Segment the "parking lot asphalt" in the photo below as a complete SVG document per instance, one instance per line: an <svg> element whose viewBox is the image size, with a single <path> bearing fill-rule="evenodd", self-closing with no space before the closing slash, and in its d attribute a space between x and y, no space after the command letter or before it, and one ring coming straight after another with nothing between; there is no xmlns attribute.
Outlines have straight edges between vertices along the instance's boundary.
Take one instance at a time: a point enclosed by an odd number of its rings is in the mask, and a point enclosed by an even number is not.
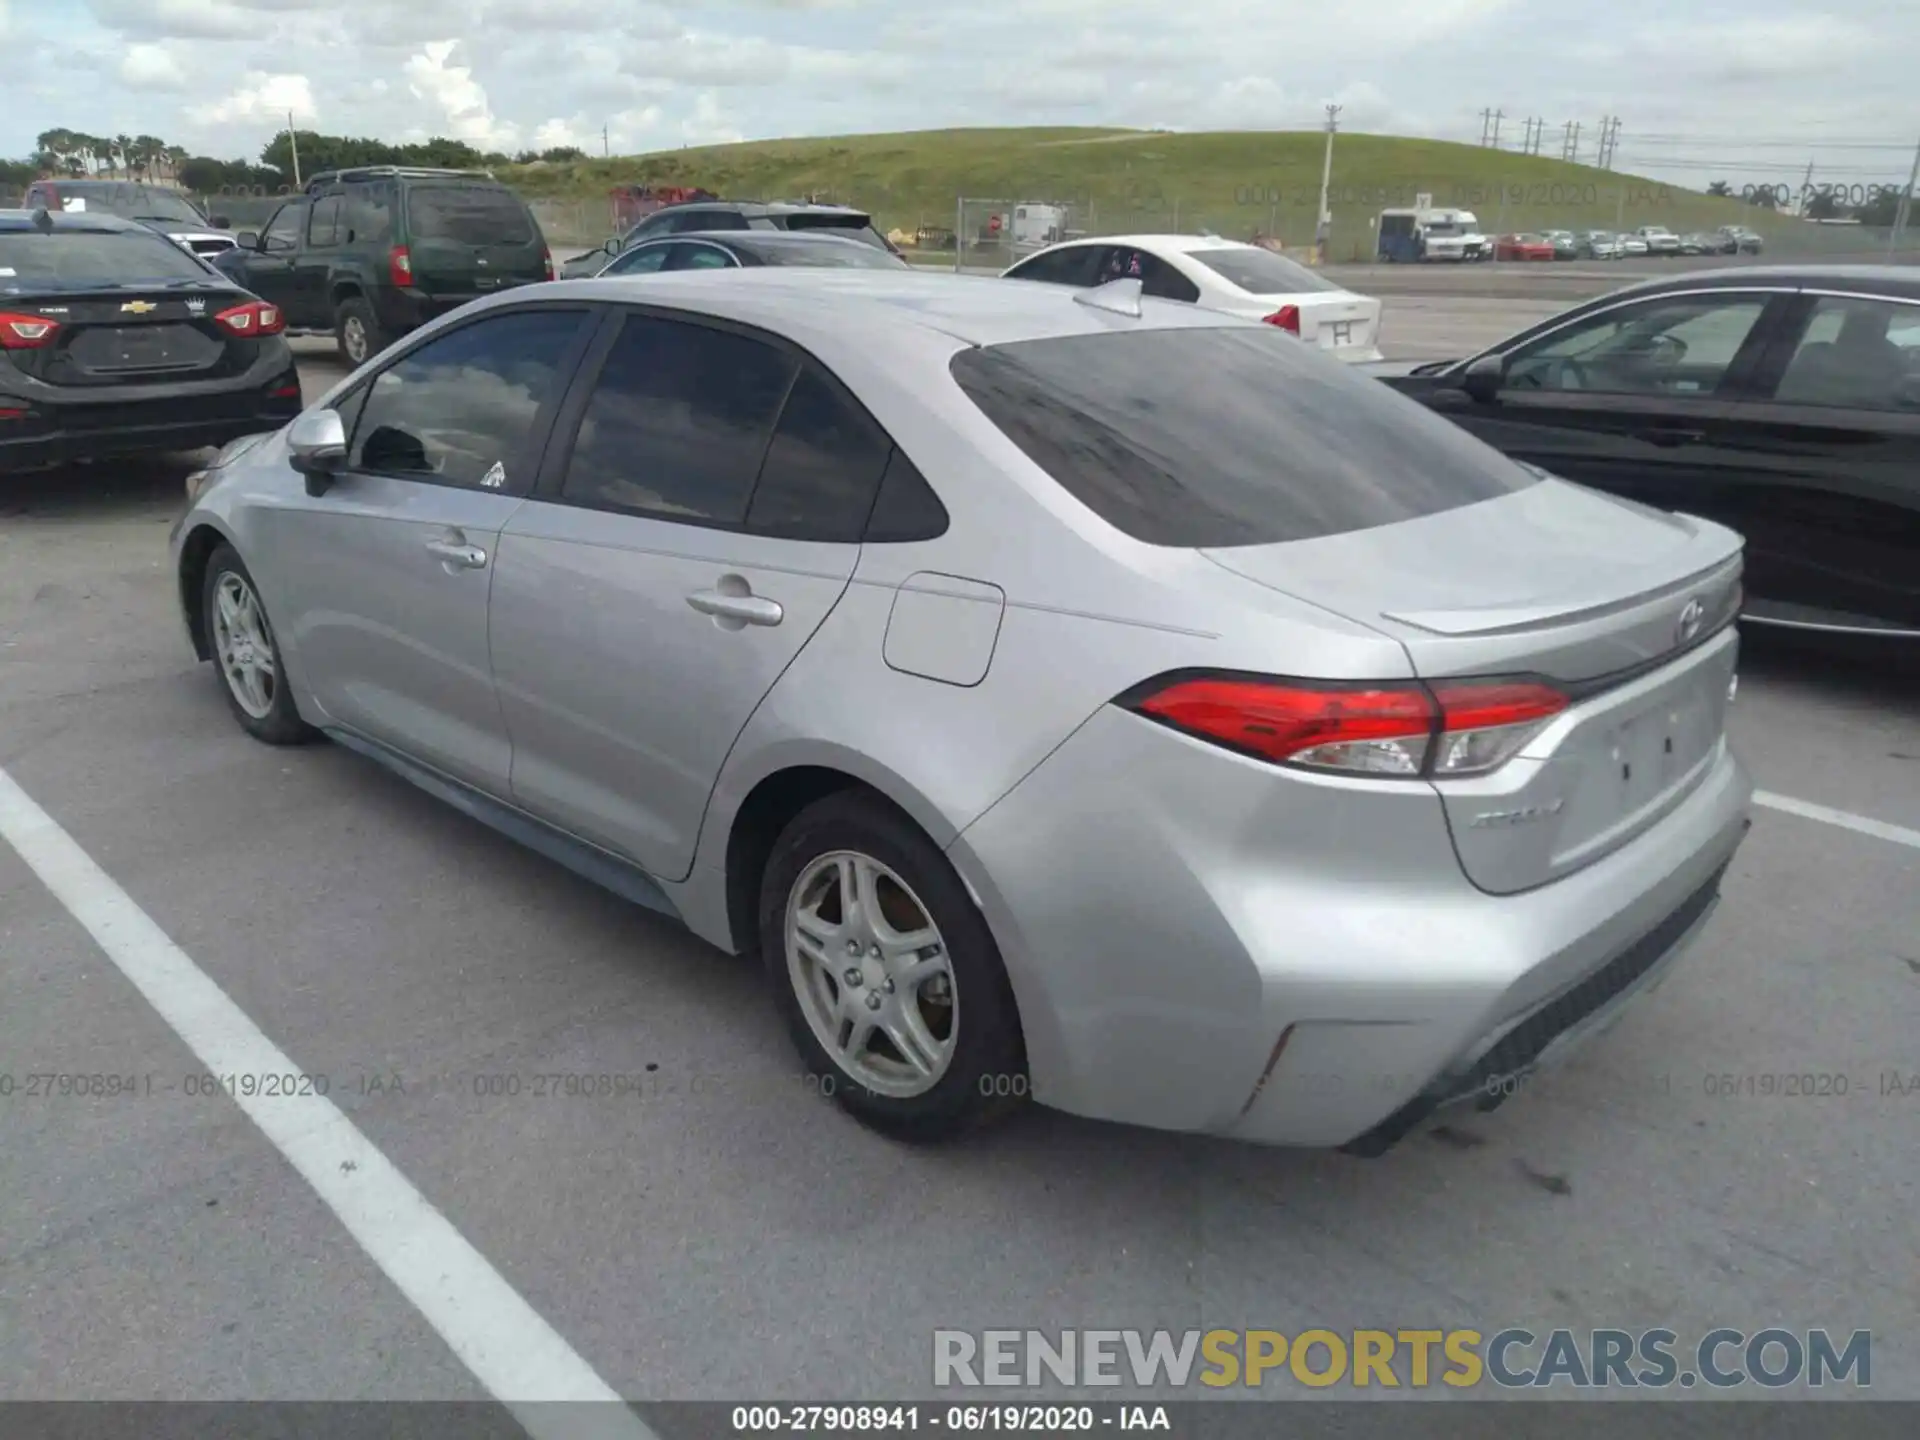
<svg viewBox="0 0 1920 1440"><path fill-rule="evenodd" d="M1457 1117L1377 1161L1253 1148L1084 1122L1039 1111L954 1148L917 1152L880 1140L802 1091L755 965L723 957L333 746L273 751L242 736L183 639L165 553L166 528L183 506L182 465L155 462L0 481L0 834L0 1031L0 1370L0 1398L478 1399L531 1322L486 1285L500 1280L554 1336L536 1361L638 1398L931 1398L934 1328L1195 1327L1671 1328L1687 1339L1719 1326L1873 1331L1873 1394L1920 1400L1920 1087L1920 684L1885 665L1749 641L1731 732L1766 796L1707 933L1664 986L1569 1064L1493 1114ZM332 1163L329 1134L266 1135L239 1102L197 1079L210 1044L327 1077L329 1100L371 1148ZM1515 303L1436 294L1388 303L1385 346L1394 355L1464 354L1530 322ZM353 1199L360 1175L385 1198L410 1185L441 1219L424 1239ZM124 1076L131 1093L108 1095L28 1094L28 1076ZM310 394L340 372L300 341Z"/></svg>

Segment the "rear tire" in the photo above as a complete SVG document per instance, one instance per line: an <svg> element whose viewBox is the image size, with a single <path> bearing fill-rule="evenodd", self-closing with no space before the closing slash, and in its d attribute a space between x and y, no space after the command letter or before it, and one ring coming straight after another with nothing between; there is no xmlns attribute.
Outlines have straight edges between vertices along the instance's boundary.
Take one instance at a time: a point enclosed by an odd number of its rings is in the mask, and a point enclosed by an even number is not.
<svg viewBox="0 0 1920 1440"><path fill-rule="evenodd" d="M1017 1009L993 936L949 861L911 821L875 796L843 791L818 801L796 816L777 839L761 878L759 943L778 1006L814 1087L872 1129L911 1142L940 1142L1003 1117L1023 1102L1030 1089Z"/></svg>
<svg viewBox="0 0 1920 1440"><path fill-rule="evenodd" d="M390 338L380 325L371 307L363 297L354 294L343 300L337 308L335 318L335 334L337 349L343 361L355 369L385 349L390 342Z"/></svg>
<svg viewBox="0 0 1920 1440"><path fill-rule="evenodd" d="M257 586L235 550L223 542L209 555L201 596L204 631L228 706L243 729L263 743L280 746L308 743L320 734L300 718L284 674L284 667Z"/></svg>

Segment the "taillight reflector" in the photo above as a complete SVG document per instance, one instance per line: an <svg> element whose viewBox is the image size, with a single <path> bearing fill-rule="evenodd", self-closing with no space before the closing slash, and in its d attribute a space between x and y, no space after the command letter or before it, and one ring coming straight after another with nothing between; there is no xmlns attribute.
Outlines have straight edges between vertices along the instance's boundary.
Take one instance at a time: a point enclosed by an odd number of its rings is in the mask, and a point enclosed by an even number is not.
<svg viewBox="0 0 1920 1440"><path fill-rule="evenodd" d="M1418 682L1317 684L1246 677L1199 677L1173 679L1122 698L1123 706L1195 736L1274 763L1354 775L1442 778L1485 773L1509 761L1551 718L1567 708L1569 699L1551 686L1529 680L1445 681L1430 687Z"/></svg>
<svg viewBox="0 0 1920 1440"><path fill-rule="evenodd" d="M284 316L278 307L259 300L252 300L217 313L213 318L216 324L228 333L238 338L253 339L282 333L285 328Z"/></svg>
<svg viewBox="0 0 1920 1440"><path fill-rule="evenodd" d="M0 349L27 349L38 348L49 343L60 327L60 322L43 316L0 311Z"/></svg>
<svg viewBox="0 0 1920 1440"><path fill-rule="evenodd" d="M390 277L395 286L406 287L411 286L413 282L410 254L407 247L393 247L389 254Z"/></svg>
<svg viewBox="0 0 1920 1440"><path fill-rule="evenodd" d="M546 279L552 282L556 277L556 268L550 249L543 249L543 262Z"/></svg>
<svg viewBox="0 0 1920 1440"><path fill-rule="evenodd" d="M1262 318L1264 323L1275 326L1296 335L1300 335L1300 312L1298 306L1289 304Z"/></svg>

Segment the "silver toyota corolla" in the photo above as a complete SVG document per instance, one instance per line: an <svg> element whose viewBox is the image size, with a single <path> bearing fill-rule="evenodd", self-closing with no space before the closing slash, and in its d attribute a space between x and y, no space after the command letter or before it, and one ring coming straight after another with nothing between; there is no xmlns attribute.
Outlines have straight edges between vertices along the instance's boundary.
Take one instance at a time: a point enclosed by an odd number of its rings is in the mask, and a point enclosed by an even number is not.
<svg viewBox="0 0 1920 1440"><path fill-rule="evenodd" d="M941 275L765 269L538 285L472 304L415 333L340 383L284 432L227 447L172 537L188 633L246 731L275 745L326 735L715 943L761 956L806 1066L850 1111L890 1133L934 1139L1029 1096L1070 1112L1145 1125L1377 1154L1444 1104L1498 1100L1653 985L1706 919L1746 825L1750 786L1723 733L1735 676L1741 540L1724 528L1598 495L1511 462L1435 414L1270 327L1139 295L1137 280L1085 292Z"/></svg>

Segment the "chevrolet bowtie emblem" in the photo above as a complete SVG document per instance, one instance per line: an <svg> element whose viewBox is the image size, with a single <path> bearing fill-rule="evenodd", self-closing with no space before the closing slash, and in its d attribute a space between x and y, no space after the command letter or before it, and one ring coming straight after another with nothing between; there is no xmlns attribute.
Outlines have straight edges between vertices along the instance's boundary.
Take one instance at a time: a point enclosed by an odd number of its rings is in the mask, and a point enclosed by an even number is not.
<svg viewBox="0 0 1920 1440"><path fill-rule="evenodd" d="M141 300L135 300L123 304L121 308L122 313L143 314L148 313L158 308L157 304Z"/></svg>

